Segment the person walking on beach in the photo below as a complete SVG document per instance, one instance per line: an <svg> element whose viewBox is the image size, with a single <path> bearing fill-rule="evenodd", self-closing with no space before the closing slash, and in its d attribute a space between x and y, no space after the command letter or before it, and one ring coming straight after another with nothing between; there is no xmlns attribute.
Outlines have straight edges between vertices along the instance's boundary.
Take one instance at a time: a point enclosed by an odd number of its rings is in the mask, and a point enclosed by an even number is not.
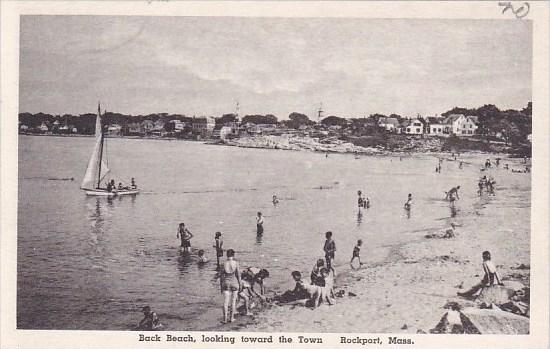
<svg viewBox="0 0 550 349"><path fill-rule="evenodd" d="M215 233L215 243L213 246L216 250L217 269L219 270L220 268L220 258L223 257L223 241L221 237L222 235L222 233L218 231L218 232Z"/></svg>
<svg viewBox="0 0 550 349"><path fill-rule="evenodd" d="M189 250L191 246L190 241L193 237L193 234L186 228L184 223L180 223L179 226L177 233L177 238L181 238L181 243L180 247L183 253L184 252L189 252Z"/></svg>
<svg viewBox="0 0 550 349"><path fill-rule="evenodd" d="M360 259L360 251L362 243L362 239L358 239L357 243L353 250L352 255L352 257L350 261L350 265L353 269L353 262L355 259L356 257L359 261L359 265L362 266L363 264Z"/></svg>
<svg viewBox="0 0 550 349"><path fill-rule="evenodd" d="M261 212L257 212L257 218L256 216L257 224L257 235L262 235L264 231L263 225L264 223L264 219Z"/></svg>
<svg viewBox="0 0 550 349"><path fill-rule="evenodd" d="M329 231L325 233L326 239L324 246L325 258L326 264L326 268L333 271L334 272L333 262L335 258L335 254L336 248L335 242L332 238L332 233L333 232Z"/></svg>
<svg viewBox="0 0 550 349"><path fill-rule="evenodd" d="M475 295L478 291L486 287L490 287L496 284L499 285L503 285L498 275L496 268L494 264L491 260L491 255L489 251L484 251L482 254L483 261L482 266L484 271L484 275L483 279L469 290L465 292L457 292L457 295L464 297L471 297Z"/></svg>
<svg viewBox="0 0 550 349"><path fill-rule="evenodd" d="M223 316L223 323L231 322L235 321L236 305L238 294L242 289L242 284L238 262L234 258L235 253L233 249L228 249L226 253L227 255L227 259L224 264L221 276L221 289L224 295ZM231 302L231 309L228 308Z"/></svg>

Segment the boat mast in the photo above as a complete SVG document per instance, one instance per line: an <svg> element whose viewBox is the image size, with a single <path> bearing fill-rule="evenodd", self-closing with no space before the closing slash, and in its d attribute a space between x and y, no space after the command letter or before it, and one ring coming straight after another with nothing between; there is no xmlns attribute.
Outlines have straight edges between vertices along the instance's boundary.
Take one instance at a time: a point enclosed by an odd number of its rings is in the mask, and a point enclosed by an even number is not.
<svg viewBox="0 0 550 349"><path fill-rule="evenodd" d="M100 107L100 103L98 101L98 115L100 126L100 133L101 139L99 155L99 164L97 188L98 189L100 188L101 174L101 169L103 150L103 145L104 141L103 132L103 125L101 117Z"/></svg>

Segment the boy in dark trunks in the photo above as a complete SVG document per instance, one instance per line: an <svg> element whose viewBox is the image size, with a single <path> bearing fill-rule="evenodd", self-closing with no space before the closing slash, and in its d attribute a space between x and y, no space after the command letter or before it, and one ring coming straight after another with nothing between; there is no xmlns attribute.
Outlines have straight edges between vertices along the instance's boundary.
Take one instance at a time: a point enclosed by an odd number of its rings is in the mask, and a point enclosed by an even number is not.
<svg viewBox="0 0 550 349"><path fill-rule="evenodd" d="M334 271L333 264L333 262L335 258L336 245L334 240L332 240L332 233L333 232L329 231L325 233L326 239L324 246L325 258L326 263L326 267L330 270Z"/></svg>
<svg viewBox="0 0 550 349"><path fill-rule="evenodd" d="M360 238L357 242L357 243L353 250L352 257L350 261L350 265L351 265L353 269L353 262L355 259L356 257L359 261L359 265L362 266L363 264L360 259L360 249L362 244L362 240Z"/></svg>

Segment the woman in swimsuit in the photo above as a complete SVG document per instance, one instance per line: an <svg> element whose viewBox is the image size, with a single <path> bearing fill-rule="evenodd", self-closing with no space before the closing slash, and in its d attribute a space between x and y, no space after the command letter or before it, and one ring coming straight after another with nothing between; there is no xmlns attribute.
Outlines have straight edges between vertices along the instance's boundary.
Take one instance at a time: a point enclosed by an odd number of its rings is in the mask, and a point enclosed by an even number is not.
<svg viewBox="0 0 550 349"><path fill-rule="evenodd" d="M223 323L227 323L228 321L233 322L236 309L236 305L238 294L242 290L242 285L238 261L234 261L234 255L235 253L233 249L227 249L227 259L224 264L221 273L222 282L221 285L221 289L224 294L223 317L224 315ZM232 305L229 313L229 305L230 301Z"/></svg>

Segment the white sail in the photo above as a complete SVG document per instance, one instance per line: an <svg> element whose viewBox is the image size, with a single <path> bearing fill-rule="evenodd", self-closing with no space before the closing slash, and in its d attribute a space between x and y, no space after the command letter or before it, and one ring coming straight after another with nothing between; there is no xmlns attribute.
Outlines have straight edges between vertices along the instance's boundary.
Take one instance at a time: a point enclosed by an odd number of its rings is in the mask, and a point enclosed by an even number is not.
<svg viewBox="0 0 550 349"><path fill-rule="evenodd" d="M98 114L96 118L95 137L95 143L83 180L81 186L82 189L92 189L96 188L98 184L106 175L109 171L105 163L101 160L101 178L98 179L99 174L99 170L102 148L103 134L101 128L100 110L98 105Z"/></svg>
<svg viewBox="0 0 550 349"><path fill-rule="evenodd" d="M92 154L87 167L81 186L82 189L93 189L97 187L97 177L99 173L99 160L101 148L102 137L100 133L99 136L96 136L96 139Z"/></svg>

